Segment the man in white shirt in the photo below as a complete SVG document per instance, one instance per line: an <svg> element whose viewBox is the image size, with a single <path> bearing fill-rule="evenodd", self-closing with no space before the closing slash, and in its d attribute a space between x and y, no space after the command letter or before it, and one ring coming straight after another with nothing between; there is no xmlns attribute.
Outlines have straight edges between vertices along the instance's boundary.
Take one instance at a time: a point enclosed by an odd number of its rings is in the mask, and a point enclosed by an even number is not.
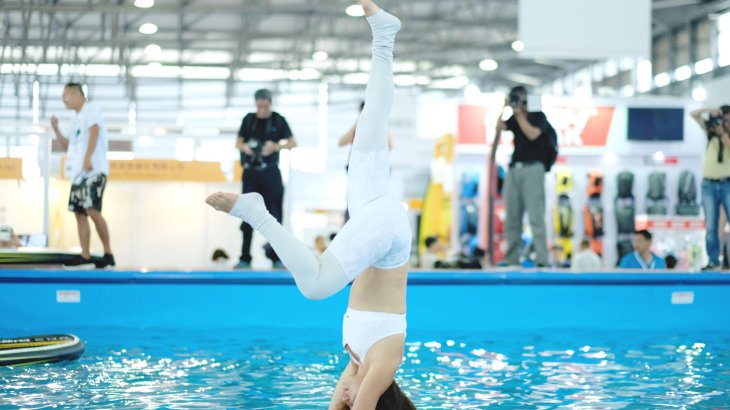
<svg viewBox="0 0 730 410"><path fill-rule="evenodd" d="M583 239L580 244L580 250L574 255L572 265L572 270L578 272L587 272L592 273L601 269L602 263L600 256L593 251L589 240Z"/></svg>
<svg viewBox="0 0 730 410"><path fill-rule="evenodd" d="M97 263L97 267L114 266L115 262L111 251L108 226L101 213L103 195L109 170L109 165L106 155L108 148L108 138L101 112L94 104L87 102L81 84L69 83L64 87L63 100L66 107L76 112L68 128L66 136L60 131L57 118L52 115L51 124L58 141L67 151L64 173L72 182L68 208L76 217L81 248L81 263L91 263L89 217L93 221L104 248L103 263Z"/></svg>

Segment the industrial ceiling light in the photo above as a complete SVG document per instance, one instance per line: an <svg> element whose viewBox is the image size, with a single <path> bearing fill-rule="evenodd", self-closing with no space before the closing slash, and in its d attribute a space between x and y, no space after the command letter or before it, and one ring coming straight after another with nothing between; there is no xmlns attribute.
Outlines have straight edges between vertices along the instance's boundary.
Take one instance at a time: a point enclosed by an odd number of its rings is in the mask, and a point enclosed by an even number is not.
<svg viewBox="0 0 730 410"><path fill-rule="evenodd" d="M467 100L472 100L476 99L481 95L481 91L480 88L476 85L472 83L469 83L464 89L464 95Z"/></svg>
<svg viewBox="0 0 730 410"><path fill-rule="evenodd" d="M146 55L150 56L154 56L160 54L162 50L160 46L156 44L150 44L145 47L144 51Z"/></svg>
<svg viewBox="0 0 730 410"><path fill-rule="evenodd" d="M497 69L498 67L498 63L493 59L486 59L482 61L479 64L480 69L484 71L493 71Z"/></svg>
<svg viewBox="0 0 730 410"><path fill-rule="evenodd" d="M150 8L154 6L154 0L135 0L134 5L139 8Z"/></svg>
<svg viewBox="0 0 730 410"><path fill-rule="evenodd" d="M658 87L663 87L669 85L671 81L671 77L668 73L664 72L657 74L654 78L654 82L657 88Z"/></svg>
<svg viewBox="0 0 730 410"><path fill-rule="evenodd" d="M313 53L312 58L315 61L321 62L326 61L329 57L328 53L324 51L318 51Z"/></svg>
<svg viewBox="0 0 730 410"><path fill-rule="evenodd" d="M144 23L139 27L139 31L140 33L149 35L154 34L158 31L158 26L152 23Z"/></svg>
<svg viewBox="0 0 730 410"><path fill-rule="evenodd" d="M707 58L696 62L694 66L696 74L700 75L705 74L712 71L714 67L714 63L712 59L711 58Z"/></svg>
<svg viewBox="0 0 730 410"><path fill-rule="evenodd" d="M678 67L675 71L675 79L678 81L682 81L686 80L690 78L692 74L691 68L687 65L682 65L684 66Z"/></svg>
<svg viewBox="0 0 730 410"><path fill-rule="evenodd" d="M706 89L702 86L701 85L696 87L692 90L692 97L695 101L700 102L704 102L707 98L707 93Z"/></svg>
<svg viewBox="0 0 730 410"><path fill-rule="evenodd" d="M519 52L520 52L524 50L524 44L523 42L519 40L516 40L511 43L511 47L514 51Z"/></svg>
<svg viewBox="0 0 730 410"><path fill-rule="evenodd" d="M352 17L361 17L365 15L364 8L363 10L362 6L355 4L357 5L352 5L347 7L346 10L346 14Z"/></svg>

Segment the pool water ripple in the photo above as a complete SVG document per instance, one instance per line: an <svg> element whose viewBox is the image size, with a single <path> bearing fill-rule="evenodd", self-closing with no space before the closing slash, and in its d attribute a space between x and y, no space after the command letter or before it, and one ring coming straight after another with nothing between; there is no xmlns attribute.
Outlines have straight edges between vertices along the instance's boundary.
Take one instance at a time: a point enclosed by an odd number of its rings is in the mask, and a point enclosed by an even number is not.
<svg viewBox="0 0 730 410"><path fill-rule="evenodd" d="M399 384L420 409L507 407L544 409L564 406L580 408L730 408L730 333L719 332L702 335L646 333L638 331L599 333L566 330L537 333L517 332L482 335L415 331L409 332L403 366L396 376ZM0 368L0 408L126 408L130 409L187 408L305 409L326 407L338 377L348 360L331 331L263 329L238 329L210 332L171 331L167 329L136 331L128 329L80 329L76 333L88 343L86 353L77 361L33 366Z"/></svg>

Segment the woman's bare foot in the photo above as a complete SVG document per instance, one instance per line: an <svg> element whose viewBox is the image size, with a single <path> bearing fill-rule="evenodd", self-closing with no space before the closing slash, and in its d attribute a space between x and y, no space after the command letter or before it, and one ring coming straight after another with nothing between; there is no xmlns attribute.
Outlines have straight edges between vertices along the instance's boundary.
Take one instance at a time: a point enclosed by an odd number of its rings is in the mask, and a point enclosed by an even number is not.
<svg viewBox="0 0 730 410"><path fill-rule="evenodd" d="M219 211L225 212L232 216L239 218L253 227L254 229L259 230L265 224L270 221L276 221L267 210L263 197L258 193L255 192L243 194L218 192L211 195L206 198L206 203L215 209Z"/></svg>
<svg viewBox="0 0 730 410"><path fill-rule="evenodd" d="M239 197L239 194L231 193L217 192L212 194L206 198L205 202L212 207L217 210L222 212L229 213L233 207Z"/></svg>
<svg viewBox="0 0 730 410"><path fill-rule="evenodd" d="M363 7L366 16L369 17L375 14L379 9L380 11L380 7L371 0L359 0L360 5Z"/></svg>

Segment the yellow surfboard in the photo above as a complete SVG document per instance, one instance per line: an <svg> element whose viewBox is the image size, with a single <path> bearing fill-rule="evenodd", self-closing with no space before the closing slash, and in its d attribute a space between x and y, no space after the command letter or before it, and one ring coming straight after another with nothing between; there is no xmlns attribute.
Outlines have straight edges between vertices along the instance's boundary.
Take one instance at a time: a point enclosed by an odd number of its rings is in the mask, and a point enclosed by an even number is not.
<svg viewBox="0 0 730 410"><path fill-rule="evenodd" d="M453 166L455 139L454 135L448 134L436 140L431 177L423 203L419 232L418 251L420 256L425 249L425 240L430 236L437 236L444 243L450 243L452 218L452 193L448 186L454 181L446 181L445 178L450 178L453 174Z"/></svg>

